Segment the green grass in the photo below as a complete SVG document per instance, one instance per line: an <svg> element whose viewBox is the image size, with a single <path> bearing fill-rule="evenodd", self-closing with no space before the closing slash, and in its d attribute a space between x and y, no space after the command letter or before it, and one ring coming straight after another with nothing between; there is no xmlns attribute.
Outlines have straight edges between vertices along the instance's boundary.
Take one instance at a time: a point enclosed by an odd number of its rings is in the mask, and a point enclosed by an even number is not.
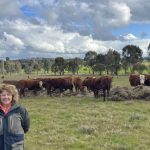
<svg viewBox="0 0 150 150"><path fill-rule="evenodd" d="M25 106L28 110L30 114L31 120L31 126L30 130L26 135L25 140L25 144L26 150L112 150L142 150L140 149L149 150L150 148L150 140L149 142L150 134L150 117L150 103L145 101L138 101L116 102L103 102L102 99L97 99L86 97L82 98L78 97L50 97L42 96L44 97L30 98L25 98L20 100L21 104Z"/></svg>

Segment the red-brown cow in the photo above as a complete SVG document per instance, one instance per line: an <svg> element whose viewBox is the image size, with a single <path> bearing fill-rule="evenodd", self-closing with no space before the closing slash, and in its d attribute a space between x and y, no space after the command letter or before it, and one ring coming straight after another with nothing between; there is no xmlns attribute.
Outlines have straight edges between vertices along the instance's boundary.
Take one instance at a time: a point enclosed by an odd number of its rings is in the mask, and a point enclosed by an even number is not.
<svg viewBox="0 0 150 150"><path fill-rule="evenodd" d="M84 86L82 84L83 82L81 78L79 77L74 77L73 80L73 84L75 88L76 92L79 92L79 90L82 92L84 92Z"/></svg>
<svg viewBox="0 0 150 150"><path fill-rule="evenodd" d="M106 92L107 90L107 95L108 97L111 86L112 81L112 77L108 76L102 76L100 77L95 78L89 77L91 78L86 78L83 82L83 86L87 86L87 88L91 90L92 91L93 91L95 99L96 98L98 98L99 92L101 89L103 92L104 101L106 97Z"/></svg>
<svg viewBox="0 0 150 150"><path fill-rule="evenodd" d="M7 84L16 85L14 86L18 87L18 81L14 80L4 80L3 83Z"/></svg>
<svg viewBox="0 0 150 150"><path fill-rule="evenodd" d="M131 74L129 77L129 81L131 86L135 86L142 85L150 86L150 75L148 74L142 74L144 75L136 74Z"/></svg>
<svg viewBox="0 0 150 150"><path fill-rule="evenodd" d="M131 86L145 85L145 80L147 82L146 76L145 75L137 74L131 74L129 77L129 81ZM147 83L146 82L146 84L147 84Z"/></svg>
<svg viewBox="0 0 150 150"><path fill-rule="evenodd" d="M129 81L131 86L136 86L140 85L140 78L139 74L131 74L129 77Z"/></svg>
<svg viewBox="0 0 150 150"><path fill-rule="evenodd" d="M70 89L71 93L73 90L72 77L66 77L62 78L50 78L46 79L44 83L44 87L46 88L48 96L49 94L50 96L52 92L58 89L60 92L61 93L69 89Z"/></svg>
<svg viewBox="0 0 150 150"><path fill-rule="evenodd" d="M4 80L3 82L4 84L8 84L15 85L18 90L19 93L19 85L18 81L14 80Z"/></svg>
<svg viewBox="0 0 150 150"><path fill-rule="evenodd" d="M44 87L42 86L43 82L39 80L19 80L18 82L18 86L20 93L19 93L21 98L21 96L25 96L25 89L32 90L33 90L34 94L36 95L38 90L40 90Z"/></svg>
<svg viewBox="0 0 150 150"><path fill-rule="evenodd" d="M82 85L85 86L86 86L88 91L90 92L91 90L92 85L93 81L93 79L96 77L87 77L83 80Z"/></svg>
<svg viewBox="0 0 150 150"><path fill-rule="evenodd" d="M99 87L99 89L103 91L104 100L105 100L106 94L107 91L107 96L109 96L110 89L112 85L111 86L112 82L112 77L110 76L101 76L99 80L100 80L99 84L100 82Z"/></svg>

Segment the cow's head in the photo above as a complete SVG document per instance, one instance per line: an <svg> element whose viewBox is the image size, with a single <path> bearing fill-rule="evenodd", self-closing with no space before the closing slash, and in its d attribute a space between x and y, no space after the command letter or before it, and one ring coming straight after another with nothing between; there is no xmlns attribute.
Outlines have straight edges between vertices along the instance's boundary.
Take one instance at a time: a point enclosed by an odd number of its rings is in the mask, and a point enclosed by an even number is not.
<svg viewBox="0 0 150 150"><path fill-rule="evenodd" d="M39 86L42 90L43 88L43 81L39 81Z"/></svg>
<svg viewBox="0 0 150 150"><path fill-rule="evenodd" d="M144 75L140 75L140 84L143 85L145 81L145 76Z"/></svg>

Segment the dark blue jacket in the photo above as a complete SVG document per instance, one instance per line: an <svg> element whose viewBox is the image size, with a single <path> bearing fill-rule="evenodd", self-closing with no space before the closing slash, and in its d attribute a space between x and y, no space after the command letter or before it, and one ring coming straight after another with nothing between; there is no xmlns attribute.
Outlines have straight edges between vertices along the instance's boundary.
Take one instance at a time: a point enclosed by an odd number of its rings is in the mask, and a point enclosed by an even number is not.
<svg viewBox="0 0 150 150"><path fill-rule="evenodd" d="M23 150L24 148L24 133L26 133L29 129L30 122L29 120L29 116L27 110L23 107L15 103L11 108L7 114L5 115L3 111L0 108L0 150Z"/></svg>

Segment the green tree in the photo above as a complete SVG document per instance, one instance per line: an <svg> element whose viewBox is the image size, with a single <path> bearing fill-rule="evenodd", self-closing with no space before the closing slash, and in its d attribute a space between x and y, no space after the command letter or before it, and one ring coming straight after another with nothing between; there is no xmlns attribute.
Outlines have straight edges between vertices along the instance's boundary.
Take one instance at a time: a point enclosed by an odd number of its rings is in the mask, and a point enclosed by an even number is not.
<svg viewBox="0 0 150 150"><path fill-rule="evenodd" d="M32 67L34 72L35 70L38 76L40 69L41 71L42 65L42 64L40 60L36 59L31 59L30 64Z"/></svg>
<svg viewBox="0 0 150 150"><path fill-rule="evenodd" d="M33 70L33 66L31 65L29 64L31 63L28 63L24 64L24 70L26 74L31 74Z"/></svg>
<svg viewBox="0 0 150 150"><path fill-rule="evenodd" d="M137 71L141 74L142 74L144 70L148 70L147 69L146 65L145 65L141 63L137 63L133 65L132 72Z"/></svg>
<svg viewBox="0 0 150 150"><path fill-rule="evenodd" d="M105 54L97 54L96 59L96 63L105 64Z"/></svg>
<svg viewBox="0 0 150 150"><path fill-rule="evenodd" d="M15 67L16 73L19 73L21 71L22 67L20 61L15 61Z"/></svg>
<svg viewBox="0 0 150 150"><path fill-rule="evenodd" d="M148 46L148 55L150 61L150 43Z"/></svg>
<svg viewBox="0 0 150 150"><path fill-rule="evenodd" d="M57 72L59 72L59 75L64 75L64 71L66 67L66 62L64 58L62 57L59 57L55 58L55 61L53 67L54 65L56 69L57 67ZM53 68L52 71L53 73Z"/></svg>
<svg viewBox="0 0 150 150"><path fill-rule="evenodd" d="M124 70L124 74L127 75L128 66L128 62L123 58L121 60L121 65Z"/></svg>
<svg viewBox="0 0 150 150"><path fill-rule="evenodd" d="M105 63L107 74L108 74L110 70L111 74L119 75L118 74L118 72L121 67L121 59L120 54L116 51L112 49L109 49L106 55L105 56Z"/></svg>
<svg viewBox="0 0 150 150"><path fill-rule="evenodd" d="M55 76L58 71L59 71L58 66L57 64L56 66L55 62L53 65L52 63L51 70L53 72L54 72Z"/></svg>
<svg viewBox="0 0 150 150"><path fill-rule="evenodd" d="M87 66L91 67L89 68L93 70L93 75L94 73L94 69L93 68L96 62L96 58L97 54L95 51L88 51L85 55L84 59L86 63L86 67ZM89 72L90 74L90 69Z"/></svg>
<svg viewBox="0 0 150 150"><path fill-rule="evenodd" d="M4 66L4 60L0 60L0 71L3 75L5 71Z"/></svg>
<svg viewBox="0 0 150 150"><path fill-rule="evenodd" d="M114 50L113 53L113 57L114 59L113 64L114 74L117 75L118 75L118 72L121 67L121 57L119 53L118 52Z"/></svg>
<svg viewBox="0 0 150 150"><path fill-rule="evenodd" d="M100 63L96 63L93 67L93 69L95 72L99 72L99 75L102 75L102 73L105 69L105 65Z"/></svg>
<svg viewBox="0 0 150 150"><path fill-rule="evenodd" d="M46 58L45 60L45 57L42 61L43 65L44 72L50 73L49 72L51 65L50 60Z"/></svg>
<svg viewBox="0 0 150 150"><path fill-rule="evenodd" d="M126 46L122 49L122 55L124 59L124 61L126 61L130 69L131 72L132 69L133 64L134 64L142 61L143 57L142 59L142 50L138 47L134 45L128 45Z"/></svg>
<svg viewBox="0 0 150 150"><path fill-rule="evenodd" d="M7 74L8 72L11 76L11 74L13 70L12 69L14 68L13 65L12 61L11 61L7 59L6 60L4 63L4 67L6 71Z"/></svg>
<svg viewBox="0 0 150 150"><path fill-rule="evenodd" d="M73 74L77 73L78 75L79 65L77 59L76 58L74 59L69 60L69 62L67 64L67 70L71 72L73 73L71 74Z"/></svg>

